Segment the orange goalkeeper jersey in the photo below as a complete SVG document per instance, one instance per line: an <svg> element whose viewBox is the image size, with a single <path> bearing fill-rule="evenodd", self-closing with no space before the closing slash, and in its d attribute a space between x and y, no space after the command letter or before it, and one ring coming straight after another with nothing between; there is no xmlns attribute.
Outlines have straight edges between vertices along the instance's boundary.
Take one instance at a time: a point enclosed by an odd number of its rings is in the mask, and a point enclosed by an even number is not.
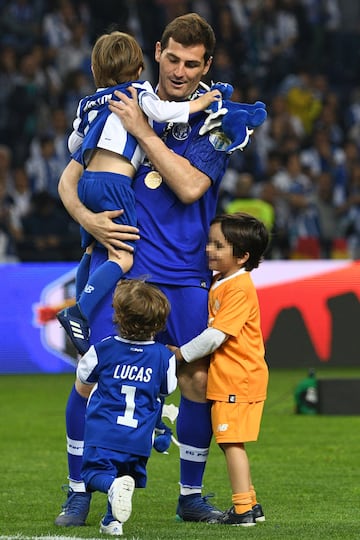
<svg viewBox="0 0 360 540"><path fill-rule="evenodd" d="M209 326L224 332L230 337L212 354L208 376L207 398L211 400L234 402L245 402L262 401L266 399L268 379L268 368L264 356L265 352L263 339L260 324L260 309L256 290L249 272L241 270L227 278L221 279L215 276L209 295Z"/></svg>

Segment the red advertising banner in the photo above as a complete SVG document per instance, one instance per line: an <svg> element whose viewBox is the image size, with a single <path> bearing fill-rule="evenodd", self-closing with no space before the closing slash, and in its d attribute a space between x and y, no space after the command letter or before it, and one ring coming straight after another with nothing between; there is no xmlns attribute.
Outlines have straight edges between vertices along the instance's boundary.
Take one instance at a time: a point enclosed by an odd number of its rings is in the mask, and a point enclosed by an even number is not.
<svg viewBox="0 0 360 540"><path fill-rule="evenodd" d="M252 275L257 288L261 307L263 336L266 343L267 359L270 366L288 367L295 366L314 366L320 362L328 362L339 365L360 365L360 262L345 261L265 261Z"/></svg>

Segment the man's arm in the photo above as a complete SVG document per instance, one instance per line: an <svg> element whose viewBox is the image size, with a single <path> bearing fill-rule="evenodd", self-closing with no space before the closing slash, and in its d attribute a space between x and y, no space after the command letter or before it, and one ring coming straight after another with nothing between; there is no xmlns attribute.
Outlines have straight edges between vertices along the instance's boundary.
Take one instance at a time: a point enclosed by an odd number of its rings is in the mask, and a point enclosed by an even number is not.
<svg viewBox="0 0 360 540"><path fill-rule="evenodd" d="M172 152L160 138L155 133L148 123L137 102L137 93L134 88L129 87L132 98L118 91L114 92L122 101L109 100L109 109L116 114L121 119L124 126L138 141L148 158L170 188L184 204L190 204L200 199L211 185L211 181L209 177L190 164L187 159Z"/></svg>
<svg viewBox="0 0 360 540"><path fill-rule="evenodd" d="M132 252L132 248L127 244L123 242L127 240L139 240L138 229L134 227L115 223L113 219L120 215L124 211L121 209L114 211L106 211L98 213L94 213L83 205L78 196L77 188L79 180L82 174L83 170L82 166L76 160L71 160L63 172L59 181L58 189L60 197L69 214L79 223L107 249L111 253L116 254L116 249L124 249Z"/></svg>

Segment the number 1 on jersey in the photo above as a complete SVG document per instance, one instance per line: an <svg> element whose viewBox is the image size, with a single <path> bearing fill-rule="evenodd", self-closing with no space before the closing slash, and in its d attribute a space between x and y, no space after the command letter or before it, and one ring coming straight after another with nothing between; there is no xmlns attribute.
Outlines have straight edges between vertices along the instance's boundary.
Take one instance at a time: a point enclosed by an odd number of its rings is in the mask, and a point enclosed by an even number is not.
<svg viewBox="0 0 360 540"><path fill-rule="evenodd" d="M126 406L124 415L122 416L119 415L117 418L117 424L119 424L130 427L135 428L138 426L138 420L134 418L135 404L135 396L136 388L132 386L122 385L121 389L121 393L125 394L125 398Z"/></svg>

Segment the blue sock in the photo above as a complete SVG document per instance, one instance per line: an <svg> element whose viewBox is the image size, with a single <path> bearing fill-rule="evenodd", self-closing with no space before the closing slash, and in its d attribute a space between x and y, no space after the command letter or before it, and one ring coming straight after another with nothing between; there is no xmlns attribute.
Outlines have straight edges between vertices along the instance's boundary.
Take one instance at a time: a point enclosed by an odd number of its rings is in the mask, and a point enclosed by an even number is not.
<svg viewBox="0 0 360 540"><path fill-rule="evenodd" d="M89 271L90 265L91 255L85 252L82 257L78 266L76 273L76 279L75 283L76 287L76 300L79 300L79 298L84 289L89 277Z"/></svg>
<svg viewBox="0 0 360 540"><path fill-rule="evenodd" d="M84 440L85 418L87 399L80 396L76 390L74 385L68 399L66 410L66 423L67 443L69 478L70 479L76 482L83 482L81 474L82 458L83 454Z"/></svg>
<svg viewBox="0 0 360 540"><path fill-rule="evenodd" d="M107 493L111 485L115 479L116 477L107 473L101 473L103 474L97 473L99 474L94 475L88 483L87 488L91 491L98 491L103 493Z"/></svg>
<svg viewBox="0 0 360 540"><path fill-rule="evenodd" d="M110 503L108 500L107 507L107 511L105 515L102 520L102 521L104 525L108 525L110 522L115 520L114 516L112 514L112 508Z"/></svg>
<svg viewBox="0 0 360 540"><path fill-rule="evenodd" d="M117 263L111 261L107 261L100 266L90 275L86 285L78 301L78 305L81 312L87 320L91 319L92 314L103 298L107 296L109 292L113 290L123 275L123 272L121 268Z"/></svg>
<svg viewBox="0 0 360 540"><path fill-rule="evenodd" d="M197 403L181 397L179 408L179 414L177 420L177 431L178 439L181 444L180 451L180 482L181 486L189 488L195 488L201 491L204 472L212 435L211 418L210 412L211 408L211 403Z"/></svg>

